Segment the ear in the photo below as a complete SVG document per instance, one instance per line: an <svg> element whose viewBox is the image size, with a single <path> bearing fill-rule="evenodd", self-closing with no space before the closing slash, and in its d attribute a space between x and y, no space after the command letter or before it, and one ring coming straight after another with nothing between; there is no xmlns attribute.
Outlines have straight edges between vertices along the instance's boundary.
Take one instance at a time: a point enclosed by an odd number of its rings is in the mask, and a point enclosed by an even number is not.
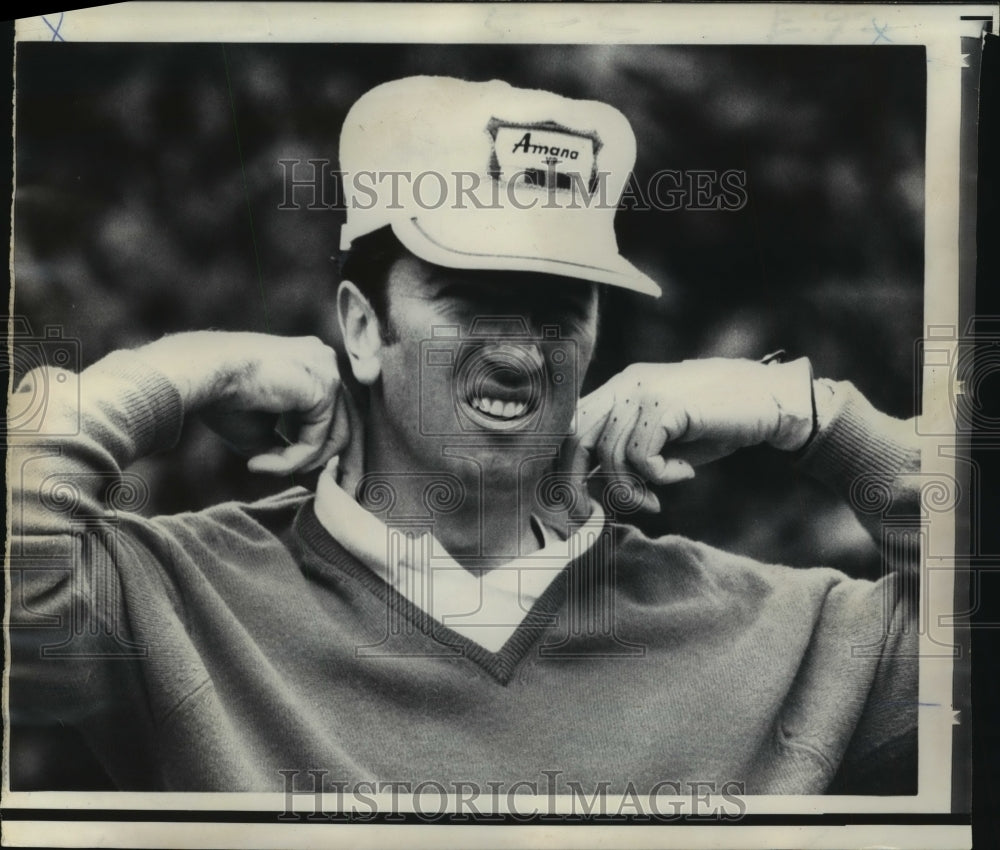
<svg viewBox="0 0 1000 850"><path fill-rule="evenodd" d="M344 280L340 283L337 294L338 318L344 344L354 376L361 384L369 386L375 383L381 372L381 354L382 340L379 320L368 300L352 282Z"/></svg>

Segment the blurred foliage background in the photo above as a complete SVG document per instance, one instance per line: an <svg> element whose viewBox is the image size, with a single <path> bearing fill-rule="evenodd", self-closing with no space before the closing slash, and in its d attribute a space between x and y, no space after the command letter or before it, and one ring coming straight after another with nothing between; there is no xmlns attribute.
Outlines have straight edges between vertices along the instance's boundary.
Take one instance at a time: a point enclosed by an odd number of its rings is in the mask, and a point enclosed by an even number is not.
<svg viewBox="0 0 1000 850"><path fill-rule="evenodd" d="M300 160L295 179L309 179L314 159L336 169L339 128L348 107L369 87L399 76L424 73L491 79L611 102L629 117L638 139L637 185L661 169L739 169L746 172L748 204L738 211L620 211L617 226L622 253L663 284L661 300L612 291L603 318L599 355L587 380L592 387L629 363L723 355L757 358L777 348L811 357L817 375L854 381L879 408L901 417L916 413L914 347L922 327L925 92L925 57L921 47L630 46L67 44L21 43L17 49L15 252L15 312L28 318L36 334L53 325L80 342L84 366L117 348L139 345L165 333L204 327L332 336L340 210L311 203L310 189L294 190L299 209L288 209L288 160ZM677 532L769 561L801 565L826 564L871 576L876 550L846 507L773 451L751 450L700 471L697 479L660 492L665 511L641 523L651 533ZM143 461L137 469L150 484L154 514L269 493L290 483L257 478L203 426L193 421L176 451Z"/></svg>

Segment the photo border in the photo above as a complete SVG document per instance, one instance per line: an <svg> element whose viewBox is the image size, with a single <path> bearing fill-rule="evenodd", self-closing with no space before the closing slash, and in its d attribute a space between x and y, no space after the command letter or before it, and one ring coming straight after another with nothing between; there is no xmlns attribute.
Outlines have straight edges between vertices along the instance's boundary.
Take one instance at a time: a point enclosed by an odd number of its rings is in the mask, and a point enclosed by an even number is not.
<svg viewBox="0 0 1000 850"><path fill-rule="evenodd" d="M928 6L865 5L531 4L268 4L134 3L25 19L16 23L16 41L120 41L468 43L763 44L918 44L927 50L926 198L925 213L924 331L941 355L940 362L924 360L921 429L925 437L921 475L949 477L969 487L969 473L958 465L964 443L956 416L953 364L959 347L968 336L968 302L974 282L962 268L960 223L969 201L960 195L967 164L962 161L963 136L976 128L968 101L963 48L997 26L997 10L984 4ZM954 710L954 647L961 624L944 622L941 617L958 609L964 591L955 578L964 553L956 549L964 518L946 513L933 513L920 564L928 614L921 640L920 703L940 710L921 713L919 729L919 793L913 797L747 796L748 814L738 825L629 826L621 839L631 846L722 846L735 840L741 846L838 846L857 829L857 844L927 845L933 828L941 831L933 846L969 846L968 816L956 811L953 770L962 771L952 749L954 727L963 721ZM9 792L7 734L4 738L4 843L11 845L87 846L110 836L138 847L165 840L173 846L230 846L237 835L261 847L279 840L285 846L322 846L332 838L358 846L376 846L399 835L395 824L272 824L262 821L210 825L213 814L230 821L242 814L284 811L284 794ZM497 847L544 839L551 846L580 846L579 827L545 822L532 825L491 825L486 840ZM470 826L421 824L414 835L429 846L467 846ZM586 839L598 843L621 828L591 822ZM296 811L311 812L309 799L295 800ZM4 722L10 722L4 669ZM865 824L842 827L845 813ZM196 823L168 823L167 818L195 817Z"/></svg>

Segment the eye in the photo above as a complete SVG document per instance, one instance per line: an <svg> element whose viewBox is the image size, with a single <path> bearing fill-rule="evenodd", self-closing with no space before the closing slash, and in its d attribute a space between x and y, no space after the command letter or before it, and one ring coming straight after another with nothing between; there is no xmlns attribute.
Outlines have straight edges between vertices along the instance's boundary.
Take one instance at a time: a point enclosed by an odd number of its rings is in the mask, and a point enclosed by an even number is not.
<svg viewBox="0 0 1000 850"><path fill-rule="evenodd" d="M469 297L468 287L464 287L460 284L446 284L437 289L434 295L434 299L452 299L465 300Z"/></svg>
<svg viewBox="0 0 1000 850"><path fill-rule="evenodd" d="M558 294L553 296L548 306L553 314L566 317L568 320L579 323L585 323L591 316L591 299L577 294Z"/></svg>

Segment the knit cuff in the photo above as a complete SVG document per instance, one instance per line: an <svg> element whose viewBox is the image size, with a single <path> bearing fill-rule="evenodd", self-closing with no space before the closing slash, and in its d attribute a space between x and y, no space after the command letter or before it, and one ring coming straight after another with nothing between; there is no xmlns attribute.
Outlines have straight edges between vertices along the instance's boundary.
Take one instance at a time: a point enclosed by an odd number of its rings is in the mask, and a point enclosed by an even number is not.
<svg viewBox="0 0 1000 850"><path fill-rule="evenodd" d="M81 373L81 393L86 404L107 402L118 411L134 444L138 457L174 447L179 440L184 420L183 400L180 393L170 380L158 370L144 362L136 352L123 350L113 352Z"/></svg>
<svg viewBox="0 0 1000 850"><path fill-rule="evenodd" d="M834 392L829 405L829 419L796 458L796 465L842 494L847 494L854 483L860 476L873 476L892 483L901 472L920 470L919 444L912 422L896 419L877 411L849 381L828 384Z"/></svg>

